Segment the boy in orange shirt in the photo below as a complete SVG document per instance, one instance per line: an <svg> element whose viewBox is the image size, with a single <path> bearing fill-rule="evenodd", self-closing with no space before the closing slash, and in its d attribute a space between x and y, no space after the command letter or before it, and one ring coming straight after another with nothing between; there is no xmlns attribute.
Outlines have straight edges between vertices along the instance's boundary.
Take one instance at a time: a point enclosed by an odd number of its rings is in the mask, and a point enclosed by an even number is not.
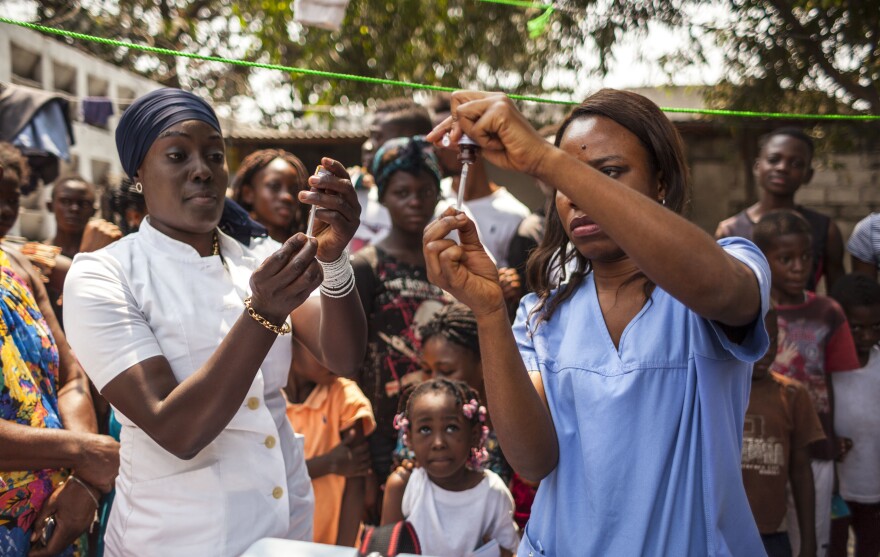
<svg viewBox="0 0 880 557"><path fill-rule="evenodd" d="M365 437L372 433L376 426L370 403L355 382L335 375L319 364L310 352L293 337L294 348L289 380L284 390L288 400L287 415L295 432L305 436L304 453L315 496L314 529L314 542L347 546L355 546L364 505L365 477L370 471L370 459Z"/></svg>

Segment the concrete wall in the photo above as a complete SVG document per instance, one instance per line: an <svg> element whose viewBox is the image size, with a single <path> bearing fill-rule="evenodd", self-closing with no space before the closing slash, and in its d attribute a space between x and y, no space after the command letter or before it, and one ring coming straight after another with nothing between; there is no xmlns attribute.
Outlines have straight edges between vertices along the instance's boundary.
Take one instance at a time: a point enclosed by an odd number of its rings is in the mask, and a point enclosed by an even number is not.
<svg viewBox="0 0 880 557"><path fill-rule="evenodd" d="M62 163L61 173L75 172L98 185L117 181L123 174L117 155L114 135L117 122L128 101L160 87L160 84L119 68L72 47L33 31L4 24L0 29L0 81L60 92L70 97L75 143L71 149L71 161ZM22 214L12 234L20 234L36 240L54 236L54 220L44 208L47 190L41 187L33 194L22 200ZM110 118L107 128L92 126L81 121L78 99L87 96L110 97L114 103L114 115Z"/></svg>

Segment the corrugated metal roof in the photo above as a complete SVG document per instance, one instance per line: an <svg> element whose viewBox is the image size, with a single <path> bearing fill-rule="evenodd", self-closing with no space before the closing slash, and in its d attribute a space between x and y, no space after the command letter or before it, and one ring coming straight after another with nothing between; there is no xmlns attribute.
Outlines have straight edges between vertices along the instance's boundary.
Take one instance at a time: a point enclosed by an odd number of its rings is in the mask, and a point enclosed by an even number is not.
<svg viewBox="0 0 880 557"><path fill-rule="evenodd" d="M368 130L353 130L349 131L337 130L279 130L262 128L242 127L233 127L226 132L226 137L231 139L252 140L311 140L315 139L332 140L340 139L345 140L365 140L369 135Z"/></svg>

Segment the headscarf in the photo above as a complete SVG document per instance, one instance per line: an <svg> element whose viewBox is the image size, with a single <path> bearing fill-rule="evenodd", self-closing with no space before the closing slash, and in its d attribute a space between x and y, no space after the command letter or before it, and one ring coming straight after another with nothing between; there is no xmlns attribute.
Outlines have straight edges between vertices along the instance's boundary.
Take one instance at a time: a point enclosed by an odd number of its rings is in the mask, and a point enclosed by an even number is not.
<svg viewBox="0 0 880 557"><path fill-rule="evenodd" d="M371 171L378 189L378 198L382 198L391 176L400 169L416 175L421 171L429 172L439 192L440 182L442 177L438 160L431 144L427 142L424 136L420 136L394 138L388 141L378 150L373 159Z"/></svg>
<svg viewBox="0 0 880 557"><path fill-rule="evenodd" d="M161 132L178 123L188 120L197 120L205 123L220 132L220 124L214 111L207 102L194 94L180 89L165 88L153 91L139 98L126 109L119 121L115 135L118 153L124 171L132 178L142 163L149 149Z"/></svg>
<svg viewBox="0 0 880 557"><path fill-rule="evenodd" d="M139 98L126 109L119 122L116 131L116 142L120 160L124 170L130 177L134 176L156 138L166 129L178 123L189 120L202 121L222 133L218 118L210 105L203 99L187 91L171 88L165 88L153 91ZM226 199L219 227L223 231L243 244L248 245L251 238L264 237L268 234L265 227L252 220L244 209L231 200Z"/></svg>

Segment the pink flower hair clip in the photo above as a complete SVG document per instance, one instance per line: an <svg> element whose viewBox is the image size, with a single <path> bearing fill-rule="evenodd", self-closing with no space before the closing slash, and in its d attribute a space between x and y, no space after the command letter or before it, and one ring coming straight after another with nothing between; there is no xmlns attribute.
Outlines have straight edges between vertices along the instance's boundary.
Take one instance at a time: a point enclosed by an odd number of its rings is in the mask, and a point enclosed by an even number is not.
<svg viewBox="0 0 880 557"><path fill-rule="evenodd" d="M397 431L402 432L401 437L402 441L405 446L408 446L408 442L407 431L409 427L409 422L404 412L394 415L393 426Z"/></svg>
<svg viewBox="0 0 880 557"><path fill-rule="evenodd" d="M462 411L466 418L471 419L476 415L480 423L485 423L487 411L485 406L480 405L475 399L471 399L470 401L462 405Z"/></svg>

